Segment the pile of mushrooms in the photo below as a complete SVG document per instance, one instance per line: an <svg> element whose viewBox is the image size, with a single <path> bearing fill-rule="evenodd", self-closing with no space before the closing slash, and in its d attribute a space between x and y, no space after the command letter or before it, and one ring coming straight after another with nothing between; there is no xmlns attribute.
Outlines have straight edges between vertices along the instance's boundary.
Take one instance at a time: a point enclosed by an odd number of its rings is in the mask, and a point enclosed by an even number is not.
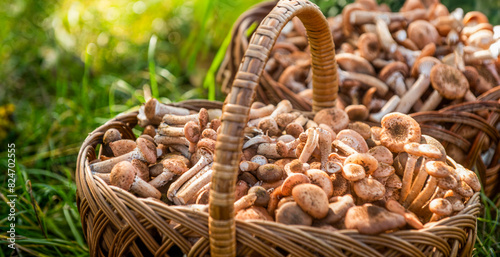
<svg viewBox="0 0 500 257"><path fill-rule="evenodd" d="M475 100L477 96L500 84L500 27L489 24L486 15L476 11L465 13L459 8L451 12L438 1L425 1L433 4L426 6L419 0L407 0L399 12L394 13L384 4L379 5L373 0L358 0L344 7L341 15L328 18L335 43L340 85L339 108L345 109L352 120L368 120L379 122L384 115L393 111L406 113L436 110L446 105ZM268 75L261 81L274 80L271 84L280 84L312 103L311 64L305 29L299 19L295 18L284 29L271 54L265 70Z"/></svg>
<svg viewBox="0 0 500 257"><path fill-rule="evenodd" d="M320 110L313 118L293 110L289 100L283 100L276 106L255 102L250 111L248 124L244 131L245 139L242 150L234 206L237 219L248 220L256 219L274 221L285 224L306 225L330 230L355 229L364 234L376 234L408 228L420 229L460 212L471 196L481 188L475 173L461 166L448 157L444 149L438 141L427 135L421 135L419 124L408 115L400 113L390 113L381 118L381 127L371 127L359 121L351 122L346 111L336 108ZM207 212L214 151L220 120L221 110L210 110L202 109L198 112L162 104L155 99L150 99L140 110L138 115L139 125L144 127L143 134L135 140L122 139L118 130L110 129L104 134L100 157L90 163L89 168L95 177L142 197L151 197L172 205L184 205Z"/></svg>

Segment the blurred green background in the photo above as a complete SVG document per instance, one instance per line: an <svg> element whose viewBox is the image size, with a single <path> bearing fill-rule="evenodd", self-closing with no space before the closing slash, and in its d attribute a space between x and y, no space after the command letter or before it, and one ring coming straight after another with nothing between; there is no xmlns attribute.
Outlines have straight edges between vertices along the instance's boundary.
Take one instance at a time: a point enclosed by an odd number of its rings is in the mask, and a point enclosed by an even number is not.
<svg viewBox="0 0 500 257"><path fill-rule="evenodd" d="M0 159L1 197L0 236L1 256L17 255L22 256L87 256L88 249L81 230L80 220L75 200L76 187L74 181L76 158L80 144L89 132L115 115L140 105L144 100L144 91L160 97L165 102L196 98L224 99L208 73L212 75L224 52L220 47L227 42L230 27L241 13L260 0L241 1L221 0L212 1L200 0L146 0L142 1L122 0L54 1L18 0L0 2ZM6 247L7 213L6 201L7 189L7 143L15 143L17 168L16 194L18 195L16 228L18 249L14 253ZM494 209L481 217L477 255L483 256L498 253L498 211L489 199L483 198L484 204ZM500 24L500 4L499 0L457 1L442 1L451 10L461 6L465 11L478 10L488 15L492 24ZM325 14L332 16L340 12L341 8L352 1L341 0L335 1L315 0ZM395 11L402 5L403 1L385 1Z"/></svg>

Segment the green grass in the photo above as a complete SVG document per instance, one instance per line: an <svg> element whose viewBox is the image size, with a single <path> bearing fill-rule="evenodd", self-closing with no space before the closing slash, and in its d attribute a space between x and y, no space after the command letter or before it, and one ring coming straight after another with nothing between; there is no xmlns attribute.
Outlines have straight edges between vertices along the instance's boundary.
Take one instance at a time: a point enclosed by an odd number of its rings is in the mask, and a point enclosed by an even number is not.
<svg viewBox="0 0 500 257"><path fill-rule="evenodd" d="M77 154L81 143L88 133L117 114L131 109L144 102L145 94L158 96L165 102L194 98L224 99L213 78L228 43L228 33L232 24L241 13L259 0L245 1L220 0L216 1L195 0L147 1L116 0L110 1L54 1L18 0L14 1L0 1L0 56L2 63L0 74L0 230L0 256L12 256L11 250L6 246L6 232L10 223L7 219L7 204L7 143L16 143L16 181L15 185L17 250L13 255L26 256L88 256L88 249L83 234L76 202L75 167ZM493 203L499 199L489 199L483 196L484 212L478 220L478 237L475 254L481 256L499 254L499 208ZM331 15L338 13L344 5L351 1L340 1L317 0L324 12ZM469 10L499 4L491 0L449 3L455 6L460 5ZM480 9L493 15L494 8ZM499 23L499 16L491 16L493 22ZM390 6L396 8L399 2L391 1Z"/></svg>

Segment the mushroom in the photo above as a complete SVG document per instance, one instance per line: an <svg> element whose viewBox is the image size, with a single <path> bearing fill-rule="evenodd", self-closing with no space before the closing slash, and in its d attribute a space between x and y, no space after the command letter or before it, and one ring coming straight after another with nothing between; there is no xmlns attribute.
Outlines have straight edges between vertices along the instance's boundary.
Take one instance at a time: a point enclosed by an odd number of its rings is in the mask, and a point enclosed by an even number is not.
<svg viewBox="0 0 500 257"><path fill-rule="evenodd" d="M209 115L208 111L204 108L201 108L198 113L189 115L187 115L165 114L162 119L162 122L169 125L184 125L190 121L196 122L201 128L205 128L209 120Z"/></svg>
<svg viewBox="0 0 500 257"><path fill-rule="evenodd" d="M407 30L408 34L408 38L414 42L420 50L425 47L424 46L431 42L438 44L440 39L439 34L435 27L427 21L423 20L417 20L410 23Z"/></svg>
<svg viewBox="0 0 500 257"><path fill-rule="evenodd" d="M292 195L294 199L301 209L314 218L319 219L324 218L328 213L328 198L324 190L317 185L309 184L301 184L294 187L292 191Z"/></svg>
<svg viewBox="0 0 500 257"><path fill-rule="evenodd" d="M387 201L386 200L385 206L388 211L402 215L405 219L406 223L410 225L412 227L418 229L422 229L423 225L419 219L414 213L407 210L397 201L391 199Z"/></svg>
<svg viewBox="0 0 500 257"><path fill-rule="evenodd" d="M386 103L378 113L373 113L369 115L369 119L372 121L376 122L380 122L383 117L396 109L400 103L401 100L399 96L397 95L393 95Z"/></svg>
<svg viewBox="0 0 500 257"><path fill-rule="evenodd" d="M143 138L138 138L136 142L138 146L134 150L126 154L103 161L92 163L89 167L91 171L99 173L106 173L110 172L113 167L116 164L123 161L130 161L134 159L138 159L146 162L151 164L156 162L156 148L154 143Z"/></svg>
<svg viewBox="0 0 500 257"><path fill-rule="evenodd" d="M440 63L440 61L433 57L426 56L419 59L415 64L412 69L412 76L416 76L418 72L419 75L417 80L401 99L400 103L395 111L398 112L407 113L415 103L422 96L429 86L430 80L430 74L432 67L436 64Z"/></svg>
<svg viewBox="0 0 500 257"><path fill-rule="evenodd" d="M306 177L307 175L310 180L310 183L318 186L323 189L329 199L333 194L334 188L333 190L333 185L328 174L324 171L319 169L310 169L305 172Z"/></svg>
<svg viewBox="0 0 500 257"><path fill-rule="evenodd" d="M318 142L319 140L319 145L321 156L321 169L326 169L326 164L328 160L328 157L331 152L332 151L331 146L333 139L333 137L331 133L326 130L321 128L316 129L319 135Z"/></svg>
<svg viewBox="0 0 500 257"><path fill-rule="evenodd" d="M120 156L124 154L128 153L134 150L137 146L136 142L134 140L126 139L121 139L109 143L108 146L114 156Z"/></svg>
<svg viewBox="0 0 500 257"><path fill-rule="evenodd" d="M269 192L262 187L260 186L252 186L248 191L249 194L254 193L257 197L254 203L255 206L263 206L261 207L267 206L270 199L270 197Z"/></svg>
<svg viewBox="0 0 500 257"><path fill-rule="evenodd" d="M346 128L349 124L349 120L347 114L343 110L336 108L330 108L326 109L323 109L316 113L315 118L314 116L314 121L319 124L324 124L332 128L335 133L337 133L341 130Z"/></svg>
<svg viewBox="0 0 500 257"><path fill-rule="evenodd" d="M154 179L148 183L156 188L159 188L166 184L169 181L176 175L180 175L188 170L186 164L182 161L178 159L165 159L162 161L163 169L162 173L158 174Z"/></svg>
<svg viewBox="0 0 500 257"><path fill-rule="evenodd" d="M356 229L359 233L373 235L382 233L386 231L393 230L402 227L406 224L405 219L402 215L395 213L389 212L383 208L373 205L369 204L365 204L362 206L355 206L349 209L346 214L345 220L345 224L346 228L351 229Z"/></svg>
<svg viewBox="0 0 500 257"><path fill-rule="evenodd" d="M384 48L387 52L391 54L395 52L397 49L397 44L393 38L389 30L388 25L390 22L390 20L388 16L384 14L380 14L375 18L375 22L377 33L379 37L382 48Z"/></svg>
<svg viewBox="0 0 500 257"><path fill-rule="evenodd" d="M276 213L276 222L288 225L303 225L310 226L313 222L313 218L308 214L304 211L302 209L297 203L293 202L288 202L279 207Z"/></svg>
<svg viewBox="0 0 500 257"><path fill-rule="evenodd" d="M319 139L319 135L316 129L310 127L307 131L307 140L303 150L302 151L299 157L299 161L303 163L307 162L311 156L315 148L317 147Z"/></svg>
<svg viewBox="0 0 500 257"><path fill-rule="evenodd" d="M257 199L257 195L253 193L248 193L250 194L245 195L239 199L234 203L234 211L237 212L243 209L245 209L252 206L256 200Z"/></svg>
<svg viewBox="0 0 500 257"><path fill-rule="evenodd" d="M360 153L366 153L368 150L368 146L364 138L357 132L353 130L349 129L342 129L337 135L336 140L340 141L345 144L349 146L357 152Z"/></svg>
<svg viewBox="0 0 500 257"><path fill-rule="evenodd" d="M367 119L369 115L369 111L367 107L364 105L363 105L354 104L350 105L345 108L345 112L346 112L350 120L365 120Z"/></svg>
<svg viewBox="0 0 500 257"><path fill-rule="evenodd" d="M153 98L151 98L146 102L144 111L147 118L152 124L159 124L165 114L185 115L189 115L189 110L183 108L171 106L166 105L161 103L157 100Z"/></svg>
<svg viewBox="0 0 500 257"><path fill-rule="evenodd" d="M380 163L384 163L390 165L394 164L393 163L393 155L392 153L387 147L379 145L380 146L376 146L369 149L368 153L374 157L378 162L380 165Z"/></svg>
<svg viewBox="0 0 500 257"><path fill-rule="evenodd" d="M252 207L242 210L235 214L235 219L244 220L258 220L273 221L273 219L267 212L263 207L253 206Z"/></svg>
<svg viewBox="0 0 500 257"><path fill-rule="evenodd" d="M373 178L367 177L369 178L364 178L353 183L353 187L354 191L359 198L366 202L371 202L382 199L386 191L384 185L377 180Z"/></svg>
<svg viewBox="0 0 500 257"><path fill-rule="evenodd" d="M469 84L465 76L457 69L448 65L442 64L437 64L431 69L430 78L432 85L435 90L423 105L420 109L420 111L427 111L434 110L438 106L441 101L443 97L451 100L463 98L469 90Z"/></svg>
<svg viewBox="0 0 500 257"><path fill-rule="evenodd" d="M211 181L213 173L212 164L209 164L202 169L196 174L193 176L185 183L181 186L172 198L172 201L177 205L184 205L194 198L196 193L207 184Z"/></svg>
<svg viewBox="0 0 500 257"><path fill-rule="evenodd" d="M137 175L137 169L128 161L122 161L113 166L110 176L110 181L112 185L116 186L130 192L135 193L142 197L152 197L160 200L161 194L158 190L141 179Z"/></svg>
<svg viewBox="0 0 500 257"><path fill-rule="evenodd" d="M102 140L103 140L102 150L104 150L100 153L103 154L107 156L111 156L113 154L111 149L109 148L109 144L111 143L122 139L120 132L116 129L115 128L111 128L107 130L106 131L103 136Z"/></svg>
<svg viewBox="0 0 500 257"><path fill-rule="evenodd" d="M264 164L259 167L256 174L258 179L263 181L266 182L275 182L279 180L283 177L283 169L277 165L275 164Z"/></svg>
<svg viewBox="0 0 500 257"><path fill-rule="evenodd" d="M171 184L167 192L167 198L172 201L173 201L173 197L177 194L177 192L182 185L187 181L190 179L201 170L211 163L213 160L213 154L209 151L203 149L199 149L201 156L201 157L196 164L192 166L189 170L185 172L177 179Z"/></svg>
<svg viewBox="0 0 500 257"><path fill-rule="evenodd" d="M443 198L439 198L432 200L429 204L429 209L433 214L430 220L431 222L434 221L438 220L441 218L446 217L452 214L453 210L451 203L447 200Z"/></svg>
<svg viewBox="0 0 500 257"><path fill-rule="evenodd" d="M405 63L396 61L389 64L383 68L380 72L378 76L380 80L385 82L395 93L397 95L401 97L405 94L406 90L406 85L405 87L404 79L409 73L408 67Z"/></svg>
<svg viewBox="0 0 500 257"><path fill-rule="evenodd" d="M342 172L342 176L346 179L353 182L358 181L365 178L366 174L364 169L361 165L353 163L348 163L343 166Z"/></svg>
<svg viewBox="0 0 500 257"><path fill-rule="evenodd" d="M400 113L389 113L383 117L381 122L382 128L380 135L380 141L382 145L386 147L392 152L398 153L404 151L404 145L411 142L420 142L421 135L421 131L420 126L414 119L407 115Z"/></svg>
<svg viewBox="0 0 500 257"><path fill-rule="evenodd" d="M335 59L336 59L338 64L341 69L348 72L352 72L364 74L368 75L373 76L375 75L375 71L373 67L367 60L362 57L353 54L347 53L341 53L336 55Z"/></svg>
<svg viewBox="0 0 500 257"><path fill-rule="evenodd" d="M261 118L269 115L274 111L275 107L274 105L270 104L269 105L259 108L254 108L250 109L249 116L249 120L251 120Z"/></svg>
<svg viewBox="0 0 500 257"><path fill-rule="evenodd" d="M268 134L270 136L275 136L281 133L279 129L275 119L279 114L283 113L287 113L291 111L293 107L292 107L291 103L287 100L283 100L279 103L278 103L274 111L268 116L261 119L258 124L258 128L262 130L263 132Z"/></svg>
<svg viewBox="0 0 500 257"><path fill-rule="evenodd" d="M379 54L380 50L380 45L376 34L374 33L368 32L370 33L363 33L359 38L357 44L360 54L360 56L369 61L371 61L377 58Z"/></svg>

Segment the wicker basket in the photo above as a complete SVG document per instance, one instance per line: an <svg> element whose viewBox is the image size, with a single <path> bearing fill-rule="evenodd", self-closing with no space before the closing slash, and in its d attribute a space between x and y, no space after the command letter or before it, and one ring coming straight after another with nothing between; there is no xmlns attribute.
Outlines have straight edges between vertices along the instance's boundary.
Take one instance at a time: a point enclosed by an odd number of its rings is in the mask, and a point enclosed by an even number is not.
<svg viewBox="0 0 500 257"><path fill-rule="evenodd" d="M463 160L458 162L467 168L476 170L481 179L482 184L487 196L493 196L500 193L500 153L498 125L500 121L498 114L500 110L500 87L496 87L477 98L477 102L466 104L453 105L438 111L414 113L412 116L422 123L424 133L430 135L443 142L447 150L452 149L451 154L454 159ZM232 32L232 40L226 52L225 58L219 69L217 76L218 81L222 84L222 92L229 93L238 69L240 62L248 46L249 36L248 30L252 29L252 24L261 22L263 18L263 13L269 13L276 4L275 0L257 5L243 14L234 25ZM267 104L276 104L283 99L288 99L297 110L311 111L311 105L302 97L275 80L265 69L256 89L256 99ZM478 129L479 134L467 139L463 138L457 133L464 124L468 124ZM488 119L477 116L474 112L482 109L487 109L493 111ZM493 152L489 149L481 149L487 142L496 147ZM334 42L343 42L343 37L336 34ZM481 156L486 157L484 162Z"/></svg>
<svg viewBox="0 0 500 257"><path fill-rule="evenodd" d="M96 158L96 148L101 144L104 131L111 128L119 129L124 138L135 139L132 129L137 123L136 113L120 115L92 132L84 142L79 154L76 173L78 192L77 202L81 216L83 229L92 256L179 256L183 254L190 256L277 256L422 256L432 255L441 256L471 256L476 236L476 219L480 209L478 193L469 199L464 210L450 218L441 220L433 226L418 230L404 230L373 236L360 234L353 230L327 231L312 227L293 226L263 221L235 221L233 206L235 185L243 137L242 130L248 119L249 106L253 101L260 74L278 34L286 23L294 16L298 16L305 24L313 50L312 55L314 71L314 98L313 111L334 106L337 92L336 63L333 54L333 45L326 20L314 5L306 1L281 1L265 19L254 34L223 110L221 131L217 139L212 186L210 193L209 214L182 206L169 206L159 201L137 197L119 188L108 185L99 178L93 177L88 163ZM195 109L215 102L194 102L186 103Z"/></svg>

